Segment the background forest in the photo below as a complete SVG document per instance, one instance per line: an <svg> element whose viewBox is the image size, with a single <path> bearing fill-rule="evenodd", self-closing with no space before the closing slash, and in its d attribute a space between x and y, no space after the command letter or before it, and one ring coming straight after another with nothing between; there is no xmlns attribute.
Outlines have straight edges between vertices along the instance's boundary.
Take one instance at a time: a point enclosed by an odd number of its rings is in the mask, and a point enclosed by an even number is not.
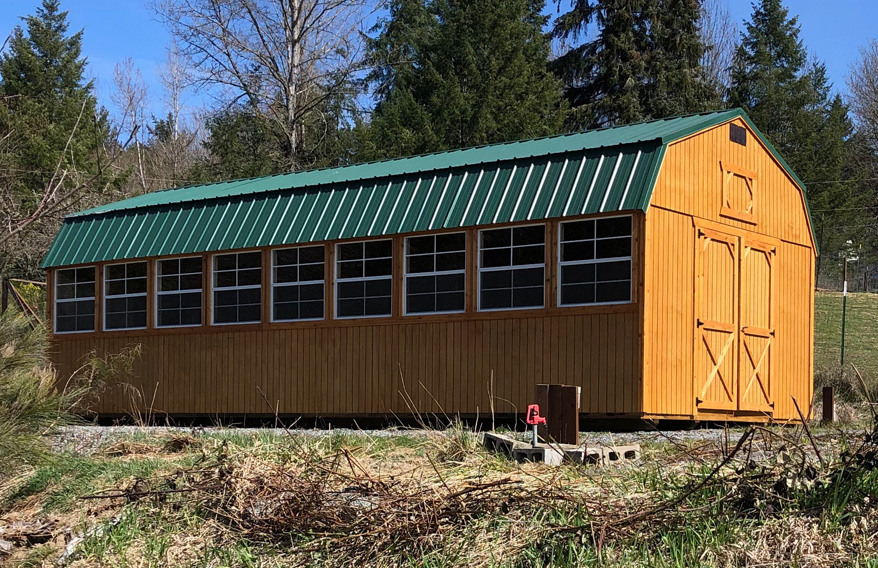
<svg viewBox="0 0 878 568"><path fill-rule="evenodd" d="M863 46L849 74L845 97L829 82L824 64L802 41L797 17L779 0L758 0L740 28L720 0L578 0L547 4L542 0L155 0L149 7L174 38L161 71L162 92L150 92L132 58L121 60L112 75L113 92L107 105L100 104L82 51L83 31L71 30L61 1L45 0L8 35L0 50L0 276L40 279L39 265L64 215L93 205L170 187L360 162L575 131L733 107L743 107L806 183L819 246L818 284L832 288L839 286L844 256L857 260L851 279L854 289L878 289L878 41ZM187 107L188 93L197 93L198 108Z"/></svg>

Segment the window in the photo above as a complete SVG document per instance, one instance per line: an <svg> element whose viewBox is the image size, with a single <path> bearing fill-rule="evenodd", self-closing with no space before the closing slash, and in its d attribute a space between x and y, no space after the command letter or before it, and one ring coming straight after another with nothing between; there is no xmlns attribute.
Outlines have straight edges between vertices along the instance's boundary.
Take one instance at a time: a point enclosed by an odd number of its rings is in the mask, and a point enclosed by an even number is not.
<svg viewBox="0 0 878 568"><path fill-rule="evenodd" d="M273 306L272 321L312 320L324 318L324 266L325 246L320 246L305 247L275 250L272 257L272 286Z"/></svg>
<svg viewBox="0 0 878 568"><path fill-rule="evenodd" d="M261 281L262 275L261 252L251 252L214 255L213 260L213 324L256 323L261 322Z"/></svg>
<svg viewBox="0 0 878 568"><path fill-rule="evenodd" d="M336 276L336 317L341 318L390 316L392 308L392 240L381 240L337 245Z"/></svg>
<svg viewBox="0 0 878 568"><path fill-rule="evenodd" d="M405 314L453 312L462 312L465 308L465 232L417 237L406 238Z"/></svg>
<svg viewBox="0 0 878 568"><path fill-rule="evenodd" d="M147 263L143 261L121 264L108 265L105 269L104 280L104 330L133 329L141 329L146 327L147 315Z"/></svg>
<svg viewBox="0 0 878 568"><path fill-rule="evenodd" d="M730 141L745 146L747 145L747 130L741 126L731 123L730 126Z"/></svg>
<svg viewBox="0 0 878 568"><path fill-rule="evenodd" d="M620 217L568 222L560 224L559 277L559 305L565 306L591 304L630 302L632 293L632 217Z"/></svg>
<svg viewBox="0 0 878 568"><path fill-rule="evenodd" d="M486 230L480 232L479 257L479 310L534 308L544 307L545 255L545 230L543 225Z"/></svg>
<svg viewBox="0 0 878 568"><path fill-rule="evenodd" d="M57 270L55 277L55 324L54 329L56 333L64 333L94 331L95 327L95 267L90 267Z"/></svg>
<svg viewBox="0 0 878 568"><path fill-rule="evenodd" d="M202 259L197 257L157 261L156 312L156 326L161 327L172 327L197 326L201 324L202 318Z"/></svg>

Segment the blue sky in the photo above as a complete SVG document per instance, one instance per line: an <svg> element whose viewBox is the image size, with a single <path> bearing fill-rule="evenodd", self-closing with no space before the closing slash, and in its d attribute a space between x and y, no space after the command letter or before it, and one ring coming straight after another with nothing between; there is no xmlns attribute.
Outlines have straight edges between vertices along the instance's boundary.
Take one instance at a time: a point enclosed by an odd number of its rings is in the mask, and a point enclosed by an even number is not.
<svg viewBox="0 0 878 568"><path fill-rule="evenodd" d="M84 29L84 53L89 59L89 74L96 79L99 98L108 107L113 67L124 58L131 57L140 69L151 91L151 97L155 102L160 95L157 68L165 59L165 49L170 39L168 34L147 6L146 0L62 0L62 8L69 11L71 30ZM857 57L859 48L878 35L878 3L873 0L837 0L831 3L820 0L785 0L785 5L800 18L801 36L810 52L826 63L830 77L836 89L845 92L845 79L850 65ZM0 35L5 37L18 22L20 16L33 12L39 0L0 0ZM739 24L749 17L751 6L750 0L728 0L729 11ZM550 1L548 9L555 13L555 7Z"/></svg>

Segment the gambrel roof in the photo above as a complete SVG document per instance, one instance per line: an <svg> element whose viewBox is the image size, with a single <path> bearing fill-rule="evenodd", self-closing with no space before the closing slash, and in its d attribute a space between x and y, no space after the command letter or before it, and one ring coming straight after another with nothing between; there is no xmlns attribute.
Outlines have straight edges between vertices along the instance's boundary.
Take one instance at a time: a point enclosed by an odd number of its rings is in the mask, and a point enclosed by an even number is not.
<svg viewBox="0 0 878 568"><path fill-rule="evenodd" d="M355 165L207 184L148 193L67 216L43 263L44 268L95 262L396 234L526 220L538 220L601 212L647 210L667 144L741 116L755 132L759 133L740 108L583 132ZM762 140L804 192L802 183L761 135Z"/></svg>

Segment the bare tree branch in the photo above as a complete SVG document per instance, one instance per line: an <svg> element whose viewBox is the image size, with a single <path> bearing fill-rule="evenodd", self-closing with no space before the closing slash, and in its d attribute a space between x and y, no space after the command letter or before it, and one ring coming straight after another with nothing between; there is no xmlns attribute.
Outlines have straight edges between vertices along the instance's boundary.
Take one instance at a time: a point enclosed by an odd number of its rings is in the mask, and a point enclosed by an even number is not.
<svg viewBox="0 0 878 568"><path fill-rule="evenodd" d="M849 100L850 106L861 132L865 134L874 150L878 150L878 40L872 40L868 45L860 50L860 58L852 65L847 82L851 95Z"/></svg>
<svg viewBox="0 0 878 568"><path fill-rule="evenodd" d="M739 30L729 11L726 0L705 0L702 5L701 16L699 24L699 32L702 42L706 48L701 63L709 79L724 93L729 87L730 73L739 39Z"/></svg>
<svg viewBox="0 0 878 568"><path fill-rule="evenodd" d="M180 45L180 52L193 71L192 82L202 88L223 90L226 101L246 99L250 108L257 116L277 125L285 137L287 147L286 166L292 170L301 167L310 142L306 138L305 122L328 98L336 96L359 70L357 65L362 45L361 27L367 11L367 0L155 0L154 8Z"/></svg>
<svg viewBox="0 0 878 568"><path fill-rule="evenodd" d="M141 139L138 133L144 130L147 112L147 101L148 95L147 88L140 71L134 66L133 59L129 57L116 65L113 75L115 90L111 95L111 99L120 111L120 126L123 132L129 132L134 144L134 148L136 159L136 170L141 192L148 191L144 161L144 152Z"/></svg>

